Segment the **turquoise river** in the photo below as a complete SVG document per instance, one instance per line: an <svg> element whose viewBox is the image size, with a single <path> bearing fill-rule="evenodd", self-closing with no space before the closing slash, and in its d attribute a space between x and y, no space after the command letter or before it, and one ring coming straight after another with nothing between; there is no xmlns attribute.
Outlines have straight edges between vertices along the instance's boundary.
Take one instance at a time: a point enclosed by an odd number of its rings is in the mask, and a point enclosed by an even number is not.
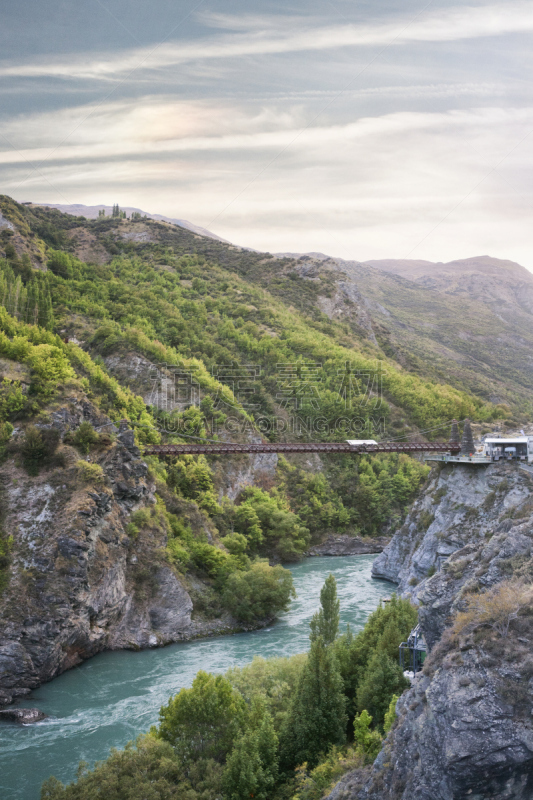
<svg viewBox="0 0 533 800"><path fill-rule="evenodd" d="M0 800L39 800L41 782L52 774L64 782L72 781L78 761L85 760L91 764L107 756L111 747L121 747L156 722L159 707L182 687L188 687L199 669L220 673L234 665L245 665L256 655L264 657L288 656L308 649L309 622L318 605L321 586L331 571L336 577L340 602L342 626L349 622L354 631L359 631L382 597L389 597L393 589L389 583L371 578L372 555L363 556L311 558L291 567L297 595L288 612L269 628L258 631L193 641L140 652L124 651L102 653L39 688L22 705L38 707L49 716L41 723L25 726L0 723Z"/></svg>

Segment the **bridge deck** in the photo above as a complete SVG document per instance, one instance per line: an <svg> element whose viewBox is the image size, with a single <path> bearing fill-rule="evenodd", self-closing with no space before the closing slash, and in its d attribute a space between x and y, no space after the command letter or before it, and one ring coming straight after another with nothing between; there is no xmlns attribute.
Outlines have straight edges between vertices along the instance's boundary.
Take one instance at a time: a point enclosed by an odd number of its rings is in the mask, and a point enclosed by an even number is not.
<svg viewBox="0 0 533 800"><path fill-rule="evenodd" d="M150 445L144 448L145 454L162 455L200 454L215 455L246 453L306 453L310 452L335 453L343 452L356 454L361 453L396 452L406 453L423 452L447 452L456 453L460 450L460 446L457 442L435 443L391 443L363 444L351 445L347 442L325 443L270 443L248 444L226 443L222 443L158 445Z"/></svg>

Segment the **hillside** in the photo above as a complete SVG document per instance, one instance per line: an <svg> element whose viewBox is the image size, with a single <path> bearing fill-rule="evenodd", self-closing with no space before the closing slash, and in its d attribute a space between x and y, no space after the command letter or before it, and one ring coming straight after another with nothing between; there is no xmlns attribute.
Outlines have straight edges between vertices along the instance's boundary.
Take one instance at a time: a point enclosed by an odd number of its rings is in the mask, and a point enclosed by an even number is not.
<svg viewBox="0 0 533 800"><path fill-rule="evenodd" d="M508 404L514 411L517 421L530 417L533 410L530 398L533 385L533 367L530 354L533 341L533 275L520 265L486 257L455 262L446 265L412 261L356 262L330 258L316 253L299 256L296 269L302 276L312 274L314 270L329 271L335 281L334 294L320 299L321 308L336 321L364 319L369 335L384 352L411 372L453 385L491 402Z"/></svg>

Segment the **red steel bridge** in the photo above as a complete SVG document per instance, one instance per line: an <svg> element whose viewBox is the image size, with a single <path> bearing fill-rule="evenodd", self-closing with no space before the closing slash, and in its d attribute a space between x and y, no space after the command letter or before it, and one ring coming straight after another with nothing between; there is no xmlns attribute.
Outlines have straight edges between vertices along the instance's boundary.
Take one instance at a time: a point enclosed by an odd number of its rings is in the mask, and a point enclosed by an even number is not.
<svg viewBox="0 0 533 800"><path fill-rule="evenodd" d="M425 443L387 442L361 441L328 443L260 443L256 444L218 443L169 444L165 445L149 445L144 448L144 453L149 454L167 456L173 456L185 454L226 455L232 454L275 453L349 453L355 454L387 452L413 453L422 452L449 452L456 455L461 448L460 442L456 441Z"/></svg>

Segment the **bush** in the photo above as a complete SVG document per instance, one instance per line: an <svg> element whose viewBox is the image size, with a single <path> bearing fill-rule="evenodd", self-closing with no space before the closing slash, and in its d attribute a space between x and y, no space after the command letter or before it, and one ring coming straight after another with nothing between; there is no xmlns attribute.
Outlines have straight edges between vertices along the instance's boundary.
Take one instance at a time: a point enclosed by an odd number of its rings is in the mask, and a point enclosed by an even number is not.
<svg viewBox="0 0 533 800"><path fill-rule="evenodd" d="M19 414L25 407L27 403L27 399L22 389L20 381L11 381L4 378L0 385L0 420L6 420L11 417Z"/></svg>
<svg viewBox="0 0 533 800"><path fill-rule="evenodd" d="M101 485L105 483L105 474L103 468L97 464L79 460L76 464L77 472L79 481L82 483L97 485Z"/></svg>
<svg viewBox="0 0 533 800"><path fill-rule="evenodd" d="M90 423L86 421L83 421L71 437L69 437L72 442L80 452L86 455L89 453L93 446L99 443L100 439L99 435Z"/></svg>
<svg viewBox="0 0 533 800"><path fill-rule="evenodd" d="M235 617L241 621L250 623L259 620L274 617L279 613L288 609L290 598L295 596L292 576L289 571L280 566L271 567L265 562L259 562L252 565L250 570L246 572L236 572L230 575L226 583L223 594L223 602Z"/></svg>
<svg viewBox="0 0 533 800"><path fill-rule="evenodd" d="M377 731L371 729L372 718L364 708L359 715L355 717L353 726L354 732L354 743L358 749L363 755L367 764L373 762L381 748L381 737Z"/></svg>
<svg viewBox="0 0 533 800"><path fill-rule="evenodd" d="M430 526L435 519L435 515L430 512L424 509L420 514L418 521L420 530L426 531Z"/></svg>
<svg viewBox="0 0 533 800"><path fill-rule="evenodd" d="M150 736L139 737L135 744L130 742L123 751L114 750L106 761L97 763L93 771L87 772L86 765L82 762L78 771L78 779L76 783L65 786L53 776L42 785L41 800L91 800L95 798L105 796L106 800L136 800L140 797L161 800L173 800L176 796L176 784L183 777L181 767L175 756L172 748L168 743ZM197 794L190 795L196 800Z"/></svg>
<svg viewBox="0 0 533 800"><path fill-rule="evenodd" d="M30 424L26 429L24 438L21 444L20 449L24 467L29 475L34 476L38 475L41 467L51 460L58 446L60 438L59 431L53 428L41 430Z"/></svg>
<svg viewBox="0 0 533 800"><path fill-rule="evenodd" d="M12 535L7 535L0 527L0 595L6 587L9 581L10 573L11 556L14 540Z"/></svg>

